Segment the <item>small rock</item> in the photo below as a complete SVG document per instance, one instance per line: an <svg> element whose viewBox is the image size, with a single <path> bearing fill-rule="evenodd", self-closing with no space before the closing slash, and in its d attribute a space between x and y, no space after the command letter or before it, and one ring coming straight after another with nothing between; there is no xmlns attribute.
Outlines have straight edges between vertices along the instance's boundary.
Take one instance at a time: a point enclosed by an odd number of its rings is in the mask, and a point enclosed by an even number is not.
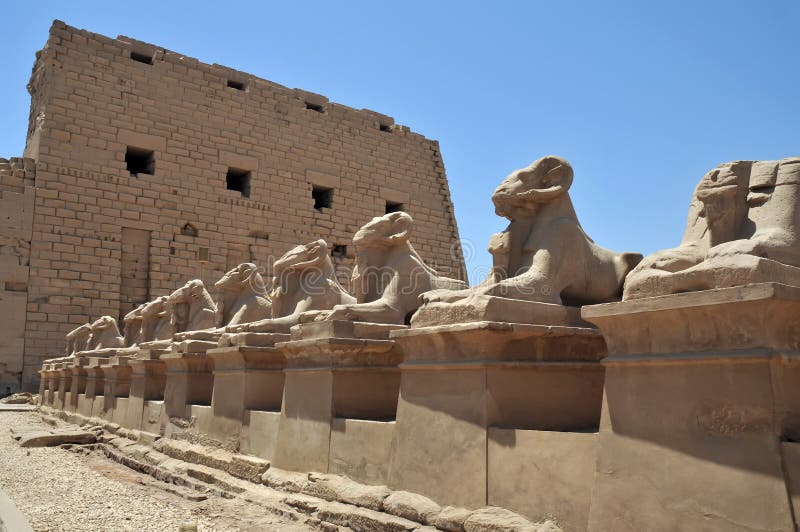
<svg viewBox="0 0 800 532"><path fill-rule="evenodd" d="M537 524L538 527L537 532L562 532L562 529L555 523L551 520L547 520Z"/></svg>
<svg viewBox="0 0 800 532"><path fill-rule="evenodd" d="M379 511L383 509L383 502L391 491L385 486L373 486L361 484L346 477L336 475L311 473L308 476L308 481L303 488L303 492L326 500L343 502Z"/></svg>
<svg viewBox="0 0 800 532"><path fill-rule="evenodd" d="M440 506L430 499L421 495L405 491L394 491L383 502L384 510L388 513L421 523L430 525L434 523L437 516L441 510Z"/></svg>
<svg viewBox="0 0 800 532"><path fill-rule="evenodd" d="M403 518L367 509L335 502L323 502L320 506L317 516L320 520L346 527L358 532L409 532L420 528L417 523Z"/></svg>
<svg viewBox="0 0 800 532"><path fill-rule="evenodd" d="M450 506L446 506L441 510L434 523L438 529L448 532L464 532L464 523L471 513L471 510Z"/></svg>
<svg viewBox="0 0 800 532"><path fill-rule="evenodd" d="M270 466L270 462L266 460L252 456L242 455L236 455L232 456L230 465L227 472L236 477L256 483L260 483L262 474L268 470Z"/></svg>
<svg viewBox="0 0 800 532"><path fill-rule="evenodd" d="M464 523L464 528L465 532L538 532L540 527L520 515L508 510L497 507L485 507L471 513Z"/></svg>
<svg viewBox="0 0 800 532"><path fill-rule="evenodd" d="M271 488L291 493L297 493L301 492L308 481L308 475L304 473L299 473L270 468L260 477L263 484Z"/></svg>

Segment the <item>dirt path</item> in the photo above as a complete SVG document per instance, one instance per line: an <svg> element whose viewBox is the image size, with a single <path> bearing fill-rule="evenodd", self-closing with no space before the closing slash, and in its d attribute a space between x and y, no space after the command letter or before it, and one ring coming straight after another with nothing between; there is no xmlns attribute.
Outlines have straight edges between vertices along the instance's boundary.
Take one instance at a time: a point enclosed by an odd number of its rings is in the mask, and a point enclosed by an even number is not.
<svg viewBox="0 0 800 532"><path fill-rule="evenodd" d="M251 503L211 496L207 500L195 502L161 489L167 487L150 477L133 471L108 459L99 452L87 454L56 448L20 448L9 436L8 429L12 427L35 426L47 427L34 412L0 412L0 489L6 492L36 531L177 531L181 529L202 531L261 530L302 531L313 530L306 526L280 518Z"/></svg>

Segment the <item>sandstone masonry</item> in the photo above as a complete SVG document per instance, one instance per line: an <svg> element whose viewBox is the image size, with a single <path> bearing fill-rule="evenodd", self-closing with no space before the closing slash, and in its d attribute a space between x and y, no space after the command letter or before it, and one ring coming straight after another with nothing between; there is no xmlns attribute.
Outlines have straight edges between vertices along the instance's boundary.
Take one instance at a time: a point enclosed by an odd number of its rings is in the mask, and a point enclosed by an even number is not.
<svg viewBox="0 0 800 532"><path fill-rule="evenodd" d="M465 279L465 269L438 142L424 138L382 114L329 102L324 96L278 84L122 36L112 39L55 22L45 47L37 55L29 85L32 101L25 157L0 168L3 208L0 226L2 270L0 312L6 318L0 330L0 367L2 386L35 388L42 360L62 352L65 332L105 314L120 317L138 304L167 293L190 278L198 278L209 284L240 262L253 261L270 272L269 260L298 244L323 237L330 244L342 283L348 280L353 257L352 235L367 219L400 209L414 216L416 248L425 261L445 275Z"/></svg>

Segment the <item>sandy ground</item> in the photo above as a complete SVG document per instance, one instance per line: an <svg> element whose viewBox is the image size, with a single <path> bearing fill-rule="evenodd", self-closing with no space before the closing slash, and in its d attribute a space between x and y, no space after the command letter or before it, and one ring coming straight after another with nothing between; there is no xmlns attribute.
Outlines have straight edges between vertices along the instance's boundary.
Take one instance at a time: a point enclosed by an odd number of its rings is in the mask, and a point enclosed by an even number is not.
<svg viewBox="0 0 800 532"><path fill-rule="evenodd" d="M46 426L35 412L0 412L0 488L11 498L36 531L171 531L186 530L264 530L299 531L313 530L306 526L284 520L251 503L211 496L206 501L194 502L163 490L162 485L149 476L138 473L108 459L101 453L82 454L58 448L21 448L10 437L8 429L12 427Z"/></svg>

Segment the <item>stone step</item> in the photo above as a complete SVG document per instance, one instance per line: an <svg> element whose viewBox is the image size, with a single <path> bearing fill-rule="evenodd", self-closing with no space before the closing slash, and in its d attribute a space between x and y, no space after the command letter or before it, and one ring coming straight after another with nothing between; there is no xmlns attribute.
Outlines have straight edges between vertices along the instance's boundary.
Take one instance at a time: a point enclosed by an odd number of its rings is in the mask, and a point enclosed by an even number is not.
<svg viewBox="0 0 800 532"><path fill-rule="evenodd" d="M41 430L39 431L15 434L12 437L19 442L20 447L40 447L55 446L65 444L92 444L96 442L97 438L96 433L82 430L63 430L45 431Z"/></svg>
<svg viewBox="0 0 800 532"><path fill-rule="evenodd" d="M226 498L239 497L259 505L267 511L324 530L344 530L391 532L438 530L450 532L560 532L560 528L551 521L534 523L515 513L501 508L488 507L475 510L440 506L429 498L405 491L392 491L388 487L364 485L342 476L328 474L285 471L271 467L270 462L259 458L211 448L181 440L166 439L153 434L130 430L106 423L98 437L98 446L110 458L137 471L147 474L161 482L203 496L215 495ZM87 426L98 421L83 419ZM100 430L96 425L91 427L94 432Z"/></svg>

